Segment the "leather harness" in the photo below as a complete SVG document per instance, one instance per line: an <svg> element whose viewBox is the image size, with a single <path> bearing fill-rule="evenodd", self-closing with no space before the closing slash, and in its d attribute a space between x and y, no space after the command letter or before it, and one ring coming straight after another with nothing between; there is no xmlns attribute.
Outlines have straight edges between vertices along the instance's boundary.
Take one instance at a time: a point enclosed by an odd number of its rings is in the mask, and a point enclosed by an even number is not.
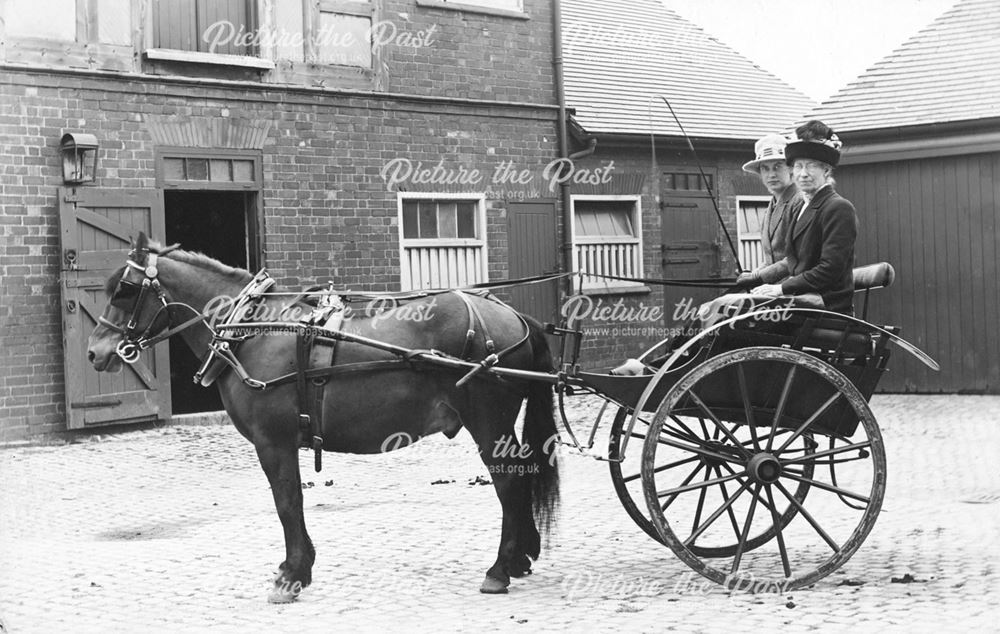
<svg viewBox="0 0 1000 634"><path fill-rule="evenodd" d="M232 369L244 384L256 390L264 390L291 382L296 383L300 445L315 452L315 471L322 469L324 399L326 386L331 376L351 372L365 372L401 369L417 369L421 361L431 365L438 358L442 367L449 367L444 362L456 359L435 350L408 349L376 340L349 334L339 329L344 315L344 303L328 289L306 318L294 323L256 323L243 321L246 315L251 314L275 282L265 271L259 271L231 302L228 313L220 323L208 323L210 315L204 314L187 305L168 301L158 279L157 258L177 247L173 246L156 253L143 249L146 256L146 266L137 264L130 256L126 266L143 271L145 278L140 284L121 279L112 299L125 287L137 288L128 320L123 327L100 316L99 323L123 336L115 352L127 363L135 363L143 350L199 322L205 323L213 335L208 351L193 381L207 387L228 369ZM496 365L506 355L522 346L529 338L530 330L523 317L483 288L474 293L508 308L521 322L525 335L516 343L498 352L479 309L464 290L426 291L388 296L394 301L423 298L447 292L455 293L466 305L469 323L459 366L464 370L471 368L455 385L460 387L480 373ZM292 328L296 334L296 370L265 382L250 377L235 354L241 343L255 336L254 327ZM338 341L351 341L392 353L397 358L335 365ZM168 322L165 331L154 334L153 330L161 313L173 305L183 306L196 315L175 328ZM155 291L159 306L142 333L137 332L147 294ZM478 362L468 362L478 331L483 333L486 356ZM304 303L310 295L324 289L320 287L298 295L291 304ZM368 299L386 296L360 295ZM505 379L493 377L502 384Z"/></svg>

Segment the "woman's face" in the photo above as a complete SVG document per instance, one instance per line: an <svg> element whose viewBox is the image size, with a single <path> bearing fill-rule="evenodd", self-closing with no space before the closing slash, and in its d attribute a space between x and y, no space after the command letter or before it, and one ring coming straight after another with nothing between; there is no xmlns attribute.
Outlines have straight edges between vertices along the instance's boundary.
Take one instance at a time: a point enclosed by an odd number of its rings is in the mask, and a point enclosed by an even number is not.
<svg viewBox="0 0 1000 634"><path fill-rule="evenodd" d="M802 192L810 195L814 193L826 183L831 168L824 163L809 159L796 159L792 167L792 173L795 183Z"/></svg>

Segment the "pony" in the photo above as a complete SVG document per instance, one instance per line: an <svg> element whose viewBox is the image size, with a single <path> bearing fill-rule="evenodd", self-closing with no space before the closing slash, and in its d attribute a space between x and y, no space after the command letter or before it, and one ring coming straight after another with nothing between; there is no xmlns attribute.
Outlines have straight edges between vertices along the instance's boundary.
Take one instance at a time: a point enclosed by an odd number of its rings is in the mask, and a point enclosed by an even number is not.
<svg viewBox="0 0 1000 634"><path fill-rule="evenodd" d="M394 450L438 431L453 439L463 426L474 439L503 509L498 554L480 587L481 593L507 593L511 578L527 575L555 516L559 497L559 470L554 445L553 384L527 379L499 379L483 373L457 387L456 380L466 372L428 364L377 364L400 355L354 341L338 341L331 365L346 371L333 374L314 406L322 409L322 451L368 454ZM123 265L105 283L108 304L88 340L87 358L97 372L120 371L132 351L138 357L135 334L158 339L178 333L196 356L204 357L215 334L202 311L220 298L235 298L254 278L249 272L173 246L165 247L140 233ZM343 323L354 334L414 350L431 351L448 358L486 359L495 346L506 351L498 366L551 374L553 363L541 324L500 302L455 291L431 294L378 314L356 315ZM267 599L273 603L292 602L311 581L315 549L305 527L298 449L314 436L300 424L300 404L295 381L257 390L230 368L214 381L228 414L239 433L252 443L270 486L284 534L285 552ZM295 372L299 362L295 335L263 333L240 342L236 356L248 376L263 380ZM296 299L273 291L265 298L275 315L291 308ZM525 399L523 430L519 441L515 434L515 423Z"/></svg>

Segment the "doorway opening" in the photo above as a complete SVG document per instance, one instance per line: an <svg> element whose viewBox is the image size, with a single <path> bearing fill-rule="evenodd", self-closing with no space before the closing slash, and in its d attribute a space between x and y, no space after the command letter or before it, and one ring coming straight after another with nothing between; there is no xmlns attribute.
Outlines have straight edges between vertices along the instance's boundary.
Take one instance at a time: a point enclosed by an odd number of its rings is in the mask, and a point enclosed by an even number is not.
<svg viewBox="0 0 1000 634"><path fill-rule="evenodd" d="M233 267L246 268L258 258L251 256L253 211L257 193L237 191L186 190L165 190L164 203L166 231L165 244L179 243L185 250L199 252ZM202 363L188 347L180 336L169 338L170 354L171 399L174 415L224 410L218 390L215 386L207 388L195 384L191 379Z"/></svg>

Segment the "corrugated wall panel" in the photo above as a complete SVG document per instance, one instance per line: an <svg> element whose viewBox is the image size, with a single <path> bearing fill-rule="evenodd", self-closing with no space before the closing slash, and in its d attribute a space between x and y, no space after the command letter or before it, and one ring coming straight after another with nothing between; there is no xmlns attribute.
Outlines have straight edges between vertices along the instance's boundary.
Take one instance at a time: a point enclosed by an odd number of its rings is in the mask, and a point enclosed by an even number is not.
<svg viewBox="0 0 1000 634"><path fill-rule="evenodd" d="M928 352L940 363L942 370L937 374L898 350L880 387L886 391L947 392L1000 392L1000 337L996 331L1000 318L1000 272L997 261L1000 245L996 215L1000 214L1000 154L995 153L843 167L837 173L838 191L857 206L861 227L857 250L857 264L888 260L897 270L896 286L873 293L870 321L902 326L903 336ZM863 300L859 295L856 307L860 312Z"/></svg>

